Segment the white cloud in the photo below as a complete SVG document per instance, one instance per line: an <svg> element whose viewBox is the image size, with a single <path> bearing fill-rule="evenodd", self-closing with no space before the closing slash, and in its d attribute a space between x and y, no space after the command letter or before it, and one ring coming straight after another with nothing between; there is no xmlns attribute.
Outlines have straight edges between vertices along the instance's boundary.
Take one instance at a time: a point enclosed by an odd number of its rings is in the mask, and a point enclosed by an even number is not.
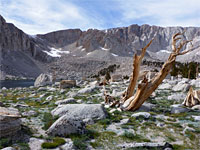
<svg viewBox="0 0 200 150"><path fill-rule="evenodd" d="M1 14L5 17L7 22L11 22L13 23L24 31L30 34L42 33L69 28L77 28L86 29L89 27L99 27L100 29L100 23L94 18L89 18L89 17L82 8L69 2L64 1L60 0L16 0L7 2L7 3L0 0L0 14Z"/></svg>
<svg viewBox="0 0 200 150"><path fill-rule="evenodd" d="M80 28L83 30L90 28L105 29L109 27L113 27L126 26L133 24L146 24L164 26L200 26L200 0L164 0L166 1L158 0L0 0L0 14L7 20L5 21L14 23L17 27L30 34L34 34L45 33L57 30L73 28Z"/></svg>
<svg viewBox="0 0 200 150"><path fill-rule="evenodd" d="M119 23L127 22L130 23L130 22L134 23L134 21L138 21L142 23L153 24L163 26L199 26L200 22L200 1L198 0L167 0L163 1L159 0L143 0L139 1L133 0L118 0L119 4L119 8L122 13L122 18Z"/></svg>

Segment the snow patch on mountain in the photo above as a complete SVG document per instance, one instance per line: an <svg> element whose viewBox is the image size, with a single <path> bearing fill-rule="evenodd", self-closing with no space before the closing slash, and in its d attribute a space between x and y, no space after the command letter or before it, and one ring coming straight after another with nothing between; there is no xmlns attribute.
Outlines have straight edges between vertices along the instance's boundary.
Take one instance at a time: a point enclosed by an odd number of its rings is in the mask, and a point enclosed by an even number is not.
<svg viewBox="0 0 200 150"><path fill-rule="evenodd" d="M71 52L67 51L62 51L61 48L57 49L53 47L50 47L50 51L43 51L46 53L50 56L53 57L61 57L62 54L68 54Z"/></svg>
<svg viewBox="0 0 200 150"><path fill-rule="evenodd" d="M116 57L119 56L113 53L110 54Z"/></svg>
<svg viewBox="0 0 200 150"><path fill-rule="evenodd" d="M105 51L109 51L110 49L105 48L101 47L101 49Z"/></svg>

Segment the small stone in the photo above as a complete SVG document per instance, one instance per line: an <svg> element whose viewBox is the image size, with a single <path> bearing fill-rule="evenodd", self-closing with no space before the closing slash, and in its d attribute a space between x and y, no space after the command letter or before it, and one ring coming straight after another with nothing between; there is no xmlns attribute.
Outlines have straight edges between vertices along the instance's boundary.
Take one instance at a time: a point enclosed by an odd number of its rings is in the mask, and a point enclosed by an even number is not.
<svg viewBox="0 0 200 150"><path fill-rule="evenodd" d="M138 117L142 116L147 119L151 116L151 114L147 112L137 112L139 113L132 114L131 117Z"/></svg>
<svg viewBox="0 0 200 150"><path fill-rule="evenodd" d="M56 88L48 88L48 91L53 92L57 91L56 90Z"/></svg>
<svg viewBox="0 0 200 150"><path fill-rule="evenodd" d="M53 95L51 95L47 97L46 100L49 101L53 100Z"/></svg>
<svg viewBox="0 0 200 150"><path fill-rule="evenodd" d="M74 103L76 102L74 98L68 98L68 99L56 101L55 104L57 105L61 105L65 104Z"/></svg>
<svg viewBox="0 0 200 150"><path fill-rule="evenodd" d="M82 103L84 102L80 99L81 100L77 100L77 103Z"/></svg>
<svg viewBox="0 0 200 150"><path fill-rule="evenodd" d="M28 143L31 150L40 150L43 148L41 146L44 141L43 139L34 138L30 138L29 143Z"/></svg>
<svg viewBox="0 0 200 150"><path fill-rule="evenodd" d="M200 121L200 116L191 116L193 117L195 121Z"/></svg>
<svg viewBox="0 0 200 150"><path fill-rule="evenodd" d="M120 124L125 124L129 122L131 120L128 118L126 119L122 119L120 122Z"/></svg>
<svg viewBox="0 0 200 150"><path fill-rule="evenodd" d="M40 89L39 87L37 91L39 92L43 91L47 91L47 88L45 87L40 87Z"/></svg>
<svg viewBox="0 0 200 150"><path fill-rule="evenodd" d="M74 150L75 149L74 146L73 141L70 139L65 139L66 143L63 145L61 147L62 150Z"/></svg>
<svg viewBox="0 0 200 150"><path fill-rule="evenodd" d="M114 108L112 109L108 112L112 113L118 110Z"/></svg>
<svg viewBox="0 0 200 150"><path fill-rule="evenodd" d="M2 87L2 91L4 90L8 90L7 89L6 87Z"/></svg>
<svg viewBox="0 0 200 150"><path fill-rule="evenodd" d="M157 123L156 127L157 126L160 127L164 127L166 125L163 123Z"/></svg>
<svg viewBox="0 0 200 150"><path fill-rule="evenodd" d="M182 113L190 111L189 110L189 109L181 107L172 107L171 112L171 113L175 114L178 113Z"/></svg>
<svg viewBox="0 0 200 150"><path fill-rule="evenodd" d="M200 112L200 105L196 105L191 108L194 110L199 110Z"/></svg>
<svg viewBox="0 0 200 150"><path fill-rule="evenodd" d="M105 108L110 108L110 106L108 105L104 105Z"/></svg>
<svg viewBox="0 0 200 150"><path fill-rule="evenodd" d="M82 89L77 92L79 94L83 94L90 93L94 91L96 87L94 86L92 87L87 87Z"/></svg>

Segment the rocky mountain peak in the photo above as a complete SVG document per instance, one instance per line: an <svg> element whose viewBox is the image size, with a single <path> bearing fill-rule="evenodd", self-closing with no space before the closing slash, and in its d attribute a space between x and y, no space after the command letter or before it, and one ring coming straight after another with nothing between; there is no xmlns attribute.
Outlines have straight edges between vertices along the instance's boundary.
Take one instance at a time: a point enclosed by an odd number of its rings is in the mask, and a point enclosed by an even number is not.
<svg viewBox="0 0 200 150"><path fill-rule="evenodd" d="M2 24L6 23L5 19L0 15L0 25L4 25Z"/></svg>

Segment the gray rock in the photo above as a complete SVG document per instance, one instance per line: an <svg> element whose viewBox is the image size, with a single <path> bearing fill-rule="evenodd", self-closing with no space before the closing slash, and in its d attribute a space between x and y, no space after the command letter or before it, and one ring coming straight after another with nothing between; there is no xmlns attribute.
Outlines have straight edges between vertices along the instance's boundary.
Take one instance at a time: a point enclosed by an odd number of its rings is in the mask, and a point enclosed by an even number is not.
<svg viewBox="0 0 200 150"><path fill-rule="evenodd" d="M53 95L51 95L47 97L46 100L49 101L53 100Z"/></svg>
<svg viewBox="0 0 200 150"><path fill-rule="evenodd" d="M119 144L118 147L125 149L132 148L139 148L137 149L141 148L139 149L143 148L147 148L150 149L154 148L158 148L162 149L161 148L163 149L168 148L172 148L172 145L166 142L161 142L155 143L149 142L135 143L136 142L132 143Z"/></svg>
<svg viewBox="0 0 200 150"><path fill-rule="evenodd" d="M71 88L76 86L76 80L62 80L60 83L60 89Z"/></svg>
<svg viewBox="0 0 200 150"><path fill-rule="evenodd" d="M4 91L8 89L6 87L2 87L2 91Z"/></svg>
<svg viewBox="0 0 200 150"><path fill-rule="evenodd" d="M183 109L182 104L177 104L179 105L172 105L171 108L171 113L176 113L174 114L178 113L182 113L187 112L190 110L186 108L184 108Z"/></svg>
<svg viewBox="0 0 200 150"><path fill-rule="evenodd" d="M200 87L200 79L195 79L197 80L194 79L190 81L190 84L191 86Z"/></svg>
<svg viewBox="0 0 200 150"><path fill-rule="evenodd" d="M191 116L193 117L195 121L200 121L200 116Z"/></svg>
<svg viewBox="0 0 200 150"><path fill-rule="evenodd" d="M40 89L39 87L37 91L39 92L43 91L47 91L47 88L45 87L40 87Z"/></svg>
<svg viewBox="0 0 200 150"><path fill-rule="evenodd" d="M55 104L58 105L62 105L71 103L75 103L76 102L74 98L68 98L68 99L56 101Z"/></svg>
<svg viewBox="0 0 200 150"><path fill-rule="evenodd" d="M77 96L77 92L71 91L70 91L65 95L68 97L73 97Z"/></svg>
<svg viewBox="0 0 200 150"><path fill-rule="evenodd" d="M14 135L18 131L21 129L21 119L20 121L21 115L19 113L17 109L11 108L0 107L0 137L5 137Z"/></svg>
<svg viewBox="0 0 200 150"><path fill-rule="evenodd" d="M74 150L75 148L72 140L70 139L65 139L66 143L63 145L61 147L62 150Z"/></svg>
<svg viewBox="0 0 200 150"><path fill-rule="evenodd" d="M7 147L2 149L0 150L17 150L15 148L11 147Z"/></svg>
<svg viewBox="0 0 200 150"><path fill-rule="evenodd" d="M51 84L52 84L52 80L54 80L51 78L53 77L47 74L40 74L36 79L34 83L34 85L35 87L44 86Z"/></svg>
<svg viewBox="0 0 200 150"><path fill-rule="evenodd" d="M199 110L200 112L200 105L196 105L191 108L194 110Z"/></svg>
<svg viewBox="0 0 200 150"><path fill-rule="evenodd" d="M94 86L90 87L86 87L78 91L78 94L83 94L90 93L94 91L96 87Z"/></svg>
<svg viewBox="0 0 200 150"><path fill-rule="evenodd" d="M157 88L161 90L170 89L172 88L172 85L168 83L163 83L165 84L162 84Z"/></svg>
<svg viewBox="0 0 200 150"><path fill-rule="evenodd" d="M171 89L174 91L181 91L185 92L189 90L190 86L190 84L182 82L180 82Z"/></svg>
<svg viewBox="0 0 200 150"><path fill-rule="evenodd" d="M151 114L147 112L137 112L139 113L135 113L130 116L132 117L136 117L136 118L141 116L147 119L151 116Z"/></svg>
<svg viewBox="0 0 200 150"><path fill-rule="evenodd" d="M51 112L53 116L61 116L66 115L72 118L75 117L81 119L85 119L90 118L94 120L97 120L106 118L106 113L104 107L100 104L70 104L66 105L61 105L56 108Z"/></svg>
<svg viewBox="0 0 200 150"><path fill-rule="evenodd" d="M182 93L175 93L173 94L169 96L168 95L168 100L176 100L177 101L184 100L186 96L186 94Z"/></svg>
<svg viewBox="0 0 200 150"><path fill-rule="evenodd" d="M66 114L61 117L51 125L51 127L47 130L47 134L54 136L64 136L69 135L74 133L78 133L81 134L85 132L85 125L84 123L80 118L72 117Z"/></svg>
<svg viewBox="0 0 200 150"><path fill-rule="evenodd" d="M154 106L155 108L155 105L150 103L146 103L146 102L136 111L143 111L148 112L152 110L153 108Z"/></svg>
<svg viewBox="0 0 200 150"><path fill-rule="evenodd" d="M51 87L47 89L49 90L47 91L54 92L58 89Z"/></svg>
<svg viewBox="0 0 200 150"><path fill-rule="evenodd" d="M42 147L41 146L44 141L43 139L34 138L30 138L29 143L28 143L31 150L42 150Z"/></svg>

